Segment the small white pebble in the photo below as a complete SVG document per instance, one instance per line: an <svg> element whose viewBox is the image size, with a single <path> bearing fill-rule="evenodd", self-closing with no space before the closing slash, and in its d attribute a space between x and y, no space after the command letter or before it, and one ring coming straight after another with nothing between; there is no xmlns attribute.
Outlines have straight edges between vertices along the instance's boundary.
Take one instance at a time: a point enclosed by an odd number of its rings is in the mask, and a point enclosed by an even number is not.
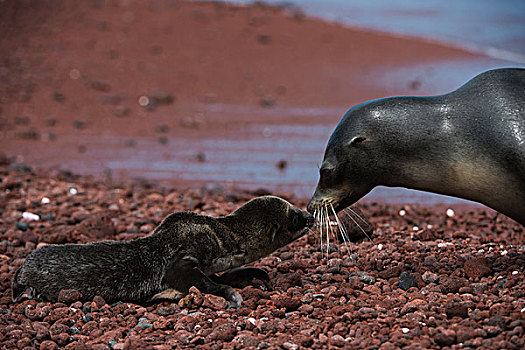
<svg viewBox="0 0 525 350"><path fill-rule="evenodd" d="M69 192L71 195L75 195L79 192L78 191L77 189L73 187L74 188L70 188Z"/></svg>
<svg viewBox="0 0 525 350"><path fill-rule="evenodd" d="M418 231L419 229L419 227L417 226L415 226L411 229L414 231Z"/></svg>
<svg viewBox="0 0 525 350"><path fill-rule="evenodd" d="M504 256L508 254L508 251L507 250L503 250L502 252L501 250L501 255Z"/></svg>
<svg viewBox="0 0 525 350"><path fill-rule="evenodd" d="M377 250L382 250L383 249L383 245L382 244L378 244L377 248L379 249Z"/></svg>
<svg viewBox="0 0 525 350"><path fill-rule="evenodd" d="M195 325L194 328L194 330L197 330L201 328L201 326L199 325Z"/></svg>
<svg viewBox="0 0 525 350"><path fill-rule="evenodd" d="M450 209L447 209L446 211L446 215L449 217L453 217L455 214L454 210Z"/></svg>
<svg viewBox="0 0 525 350"><path fill-rule="evenodd" d="M29 212L23 212L22 217L27 220L30 221L38 221L40 219L39 215Z"/></svg>
<svg viewBox="0 0 525 350"><path fill-rule="evenodd" d="M69 77L74 80L76 80L80 78L81 76L81 74L79 70L77 69L71 69L69 73Z"/></svg>
<svg viewBox="0 0 525 350"><path fill-rule="evenodd" d="M50 199L48 197L44 197L41 199L41 203L44 204L48 204L50 203Z"/></svg>
<svg viewBox="0 0 525 350"><path fill-rule="evenodd" d="M502 279L504 277L500 276L497 276L497 279Z"/></svg>
<svg viewBox="0 0 525 350"><path fill-rule="evenodd" d="M251 317L247 319L247 321L254 325L256 324L256 319L252 317Z"/></svg>
<svg viewBox="0 0 525 350"><path fill-rule="evenodd" d="M345 342L351 341L353 339L351 337L347 337L346 339L345 337Z"/></svg>
<svg viewBox="0 0 525 350"><path fill-rule="evenodd" d="M143 107L149 106L150 100L148 97L143 95L144 96L140 96L138 100L138 104Z"/></svg>
<svg viewBox="0 0 525 350"><path fill-rule="evenodd" d="M409 332L410 331L409 328L402 328L402 332L405 334Z"/></svg>
<svg viewBox="0 0 525 350"><path fill-rule="evenodd" d="M521 309L522 314L524 312L525 312L525 307Z"/></svg>
<svg viewBox="0 0 525 350"><path fill-rule="evenodd" d="M430 229L434 228L433 227L433 225L429 224L427 224L427 228Z"/></svg>
<svg viewBox="0 0 525 350"><path fill-rule="evenodd" d="M512 271L511 275L512 273L512 275L516 275L520 272L516 271Z"/></svg>
<svg viewBox="0 0 525 350"><path fill-rule="evenodd" d="M108 209L113 211L117 211L119 210L119 206L115 204L111 204L108 208Z"/></svg>
<svg viewBox="0 0 525 350"><path fill-rule="evenodd" d="M399 215L401 216L405 216L406 214L406 210L403 209L399 211Z"/></svg>

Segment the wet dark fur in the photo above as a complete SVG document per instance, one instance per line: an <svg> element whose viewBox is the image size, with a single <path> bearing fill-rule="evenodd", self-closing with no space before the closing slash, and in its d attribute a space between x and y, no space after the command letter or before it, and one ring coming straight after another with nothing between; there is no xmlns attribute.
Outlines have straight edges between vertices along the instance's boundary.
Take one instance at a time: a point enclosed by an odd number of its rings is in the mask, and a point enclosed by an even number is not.
<svg viewBox="0 0 525 350"><path fill-rule="evenodd" d="M61 289L75 289L81 292L84 300L91 300L95 295L99 295L109 302L119 301L142 302L158 299L177 299L186 294L193 284L203 291L223 296L238 307L242 298L231 287L220 283L221 279L213 276L214 281L209 277L217 272L231 269L256 260L289 243L301 236L314 222L310 214L277 197L265 196L250 201L228 216L216 218L189 212L172 213L148 236L128 242L106 241L83 245L49 245L36 250L29 255L22 266L16 273L12 286L14 300L18 299L29 288L35 297L55 302ZM234 273L224 275L223 281L236 277Z"/></svg>
<svg viewBox="0 0 525 350"><path fill-rule="evenodd" d="M504 214L525 225L525 69L509 69L489 70L477 76L458 89L445 95L422 97L413 96L385 98L366 102L353 107L343 117L329 140L320 170L320 179L315 192L308 206L310 213L330 203L338 211L354 203L378 185L415 189L459 197L480 202Z"/></svg>

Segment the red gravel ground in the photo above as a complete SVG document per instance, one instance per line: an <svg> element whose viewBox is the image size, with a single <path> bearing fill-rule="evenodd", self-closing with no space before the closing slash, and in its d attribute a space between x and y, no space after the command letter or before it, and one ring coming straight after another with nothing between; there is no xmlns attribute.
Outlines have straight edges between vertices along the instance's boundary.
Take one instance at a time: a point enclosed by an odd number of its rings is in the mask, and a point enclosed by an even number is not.
<svg viewBox="0 0 525 350"><path fill-rule="evenodd" d="M178 191L135 182L118 185L108 184L63 172L37 174L4 158L1 166L0 199L0 273L0 342L3 348L36 349L105 349L236 348L286 349L309 348L441 348L471 348L516 349L524 347L525 305L525 239L522 226L489 210L464 207L435 207L367 204L360 207L375 228L372 239L346 245L330 243L328 255L320 249L318 235L312 234L253 264L270 272L274 290L269 291L250 286L240 290L244 300L241 310L224 310L225 300L195 290L180 303L165 302L148 306L123 303L108 305L99 297L83 304L74 293L63 293L63 302L51 303L28 300L15 304L11 302L10 286L13 274L32 250L48 243L84 243L103 239L128 240L147 234L168 214L175 211L190 210L215 216L228 214L247 200L259 194L235 191L207 192L200 190ZM39 215L39 221L23 219L24 211ZM297 205L304 207L305 201L288 198Z"/></svg>

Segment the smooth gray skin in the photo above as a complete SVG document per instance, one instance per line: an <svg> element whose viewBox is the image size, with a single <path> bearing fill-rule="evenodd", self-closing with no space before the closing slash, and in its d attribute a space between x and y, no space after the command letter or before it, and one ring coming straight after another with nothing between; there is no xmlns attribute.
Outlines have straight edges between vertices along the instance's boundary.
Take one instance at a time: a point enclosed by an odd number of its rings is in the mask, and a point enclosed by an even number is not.
<svg viewBox="0 0 525 350"><path fill-rule="evenodd" d="M108 302L122 301L145 302L162 299L178 299L186 295L191 286L197 286L201 291L222 296L229 300L231 306L239 307L242 299L234 289L221 283L254 272L254 277L265 278L267 274L254 268L243 269L217 277L212 274L252 262L290 243L304 234L314 224L312 215L277 197L265 196L251 200L228 216L216 218L188 212L171 214L148 236L128 242L105 241L83 245L49 245L36 250L29 255L14 277L12 288L14 301L20 298L27 289L31 289L31 294L40 299L56 301L61 289L75 289L83 293L83 300L90 300L98 294Z"/></svg>
<svg viewBox="0 0 525 350"><path fill-rule="evenodd" d="M487 71L477 76L458 89L448 94L428 97L393 97L374 100L354 106L343 117L330 138L320 170L320 179L315 192L308 206L308 211L312 212L328 204L333 204L337 212L357 201L378 185L407 188L426 191L468 199L482 203L525 225L525 69L510 68Z"/></svg>

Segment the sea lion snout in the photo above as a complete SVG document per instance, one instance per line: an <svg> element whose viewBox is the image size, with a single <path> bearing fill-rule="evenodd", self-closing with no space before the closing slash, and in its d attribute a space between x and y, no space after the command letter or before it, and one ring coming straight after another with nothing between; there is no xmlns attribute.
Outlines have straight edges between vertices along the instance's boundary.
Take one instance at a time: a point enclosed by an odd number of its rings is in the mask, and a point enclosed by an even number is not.
<svg viewBox="0 0 525 350"><path fill-rule="evenodd" d="M314 218L312 214L311 214L307 211L303 211L303 214L306 221L306 226L307 228L311 228L314 224Z"/></svg>

